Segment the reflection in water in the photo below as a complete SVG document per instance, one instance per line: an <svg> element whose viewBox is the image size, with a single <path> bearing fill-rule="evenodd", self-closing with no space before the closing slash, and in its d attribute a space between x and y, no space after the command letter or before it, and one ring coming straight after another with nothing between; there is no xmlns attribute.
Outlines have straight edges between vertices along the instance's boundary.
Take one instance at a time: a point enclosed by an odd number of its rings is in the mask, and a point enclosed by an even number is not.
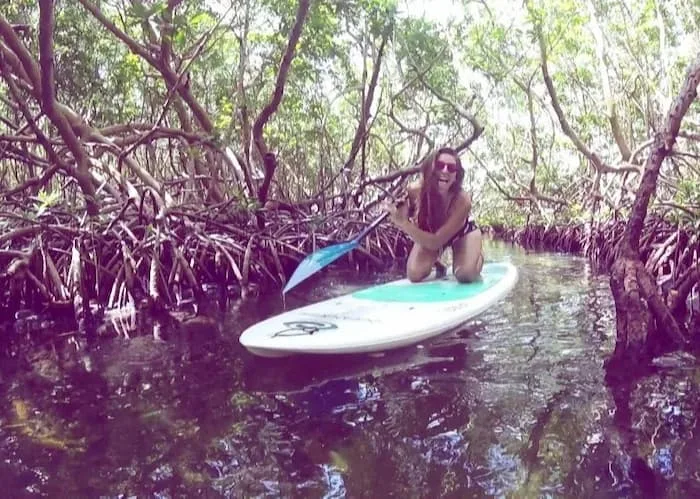
<svg viewBox="0 0 700 499"><path fill-rule="evenodd" d="M238 334L249 325L283 309L279 295L238 303L218 330L204 325L185 334L164 330L160 341L148 334L102 342L87 352L88 362L68 350L36 349L2 362L0 376L3 381L0 407L0 481L16 496L62 496L351 497L643 497L651 491L660 497L688 497L700 494L698 424L698 369L693 360L679 355L657 360L649 377L624 390L607 388L602 363L614 346L614 316L607 277L594 275L585 260L554 254L528 253L500 244L490 244L490 259L510 258L520 269L520 280L510 296L479 317L428 342L379 355L310 356L274 359L255 358L238 345ZM287 309L398 277L394 274L365 276L328 272L303 284L287 299Z"/></svg>

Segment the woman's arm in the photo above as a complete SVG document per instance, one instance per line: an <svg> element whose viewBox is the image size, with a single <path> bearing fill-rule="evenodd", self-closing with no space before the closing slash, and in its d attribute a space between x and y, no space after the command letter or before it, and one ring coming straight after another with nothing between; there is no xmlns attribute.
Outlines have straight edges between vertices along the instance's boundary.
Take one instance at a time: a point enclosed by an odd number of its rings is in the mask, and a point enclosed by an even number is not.
<svg viewBox="0 0 700 499"><path fill-rule="evenodd" d="M406 196L408 203L408 218L413 217L417 210L419 201L420 191L420 183L416 182L407 186Z"/></svg>
<svg viewBox="0 0 700 499"><path fill-rule="evenodd" d="M455 205L452 208L445 223L434 233L428 232L421 229L407 218L398 214L394 220L394 223L405 232L418 244L430 250L436 251L443 247L452 236L458 232L465 222L469 214L471 207L471 201L469 197L466 193L461 193L455 201Z"/></svg>

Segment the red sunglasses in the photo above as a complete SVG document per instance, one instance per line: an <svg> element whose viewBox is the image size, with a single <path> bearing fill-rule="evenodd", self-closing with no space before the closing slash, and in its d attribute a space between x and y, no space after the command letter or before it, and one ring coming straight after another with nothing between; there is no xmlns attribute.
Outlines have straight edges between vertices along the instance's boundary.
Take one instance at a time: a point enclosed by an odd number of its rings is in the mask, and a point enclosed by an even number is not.
<svg viewBox="0 0 700 499"><path fill-rule="evenodd" d="M440 171L446 168L449 173L454 173L458 170L458 166L456 164L446 163L442 161L436 160L434 164L434 168L436 171Z"/></svg>

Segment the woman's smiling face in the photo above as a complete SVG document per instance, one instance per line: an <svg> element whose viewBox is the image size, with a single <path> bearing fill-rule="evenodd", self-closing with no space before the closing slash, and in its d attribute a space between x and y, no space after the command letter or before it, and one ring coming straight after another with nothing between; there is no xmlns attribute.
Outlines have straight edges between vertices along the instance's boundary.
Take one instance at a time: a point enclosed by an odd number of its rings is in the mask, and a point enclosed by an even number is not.
<svg viewBox="0 0 700 499"><path fill-rule="evenodd" d="M457 159L452 155L448 153L441 153L436 159L434 165L434 175L437 182L438 191L446 194L455 182L457 177Z"/></svg>

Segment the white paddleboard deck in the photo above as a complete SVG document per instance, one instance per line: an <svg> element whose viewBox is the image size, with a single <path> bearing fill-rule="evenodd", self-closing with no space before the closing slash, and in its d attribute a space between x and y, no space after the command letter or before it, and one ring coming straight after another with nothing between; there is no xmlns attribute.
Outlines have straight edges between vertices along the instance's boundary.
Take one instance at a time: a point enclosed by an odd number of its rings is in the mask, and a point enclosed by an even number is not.
<svg viewBox="0 0 700 499"><path fill-rule="evenodd" d="M276 315L252 326L240 335L240 343L254 354L267 357L277 357L295 354L344 354L382 351L414 344L458 326L486 310L504 298L517 283L517 268L508 262L485 263L479 282L460 284L451 274L439 279L431 278L419 283L411 283L407 278L374 286Z"/></svg>

